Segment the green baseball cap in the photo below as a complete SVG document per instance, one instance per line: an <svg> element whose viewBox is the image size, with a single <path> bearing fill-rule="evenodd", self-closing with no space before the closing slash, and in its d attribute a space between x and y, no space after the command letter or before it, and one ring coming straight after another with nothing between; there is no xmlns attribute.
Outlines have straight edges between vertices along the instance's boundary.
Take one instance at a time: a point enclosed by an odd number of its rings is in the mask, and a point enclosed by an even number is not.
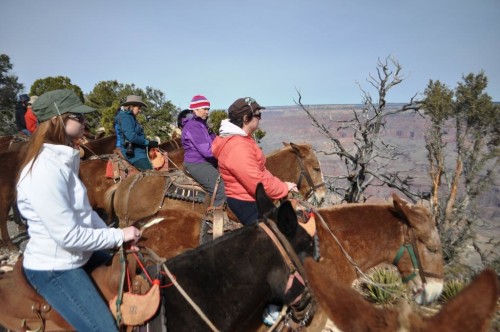
<svg viewBox="0 0 500 332"><path fill-rule="evenodd" d="M72 90L62 89L58 90L54 90L43 94L32 104L32 109L38 119L39 122L43 122L50 119L55 116L61 115L65 113L87 113L95 111L95 109L83 104L78 97Z"/></svg>

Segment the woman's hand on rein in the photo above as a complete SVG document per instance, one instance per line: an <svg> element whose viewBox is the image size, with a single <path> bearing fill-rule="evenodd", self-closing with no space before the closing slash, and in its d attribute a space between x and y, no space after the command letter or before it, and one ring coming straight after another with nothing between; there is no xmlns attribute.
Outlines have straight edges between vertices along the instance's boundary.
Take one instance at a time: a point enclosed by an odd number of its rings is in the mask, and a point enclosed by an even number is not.
<svg viewBox="0 0 500 332"><path fill-rule="evenodd" d="M288 191L294 192L298 192L298 189L296 184L292 182L285 182L288 188Z"/></svg>
<svg viewBox="0 0 500 332"><path fill-rule="evenodd" d="M124 242L127 242L132 241L130 249L134 250L138 250L138 248L134 245L137 243L141 236L141 231L136 228L137 227L131 226L129 227L123 228L122 230L124 234Z"/></svg>

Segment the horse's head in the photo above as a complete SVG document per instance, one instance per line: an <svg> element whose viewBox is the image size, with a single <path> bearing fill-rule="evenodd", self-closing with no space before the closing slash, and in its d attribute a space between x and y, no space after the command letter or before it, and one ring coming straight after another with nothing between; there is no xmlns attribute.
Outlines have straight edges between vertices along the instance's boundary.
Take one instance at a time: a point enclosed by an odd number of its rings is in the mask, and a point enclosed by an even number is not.
<svg viewBox="0 0 500 332"><path fill-rule="evenodd" d="M260 216L265 219L269 218L275 223L278 229L286 238L301 261L306 257L312 257L318 260L319 258L319 245L317 239L317 234L309 234L304 226L298 220L297 215L290 201L287 200L281 203L279 207L276 207L269 197L266 194L262 184L259 183L256 190L256 200L259 210Z"/></svg>
<svg viewBox="0 0 500 332"><path fill-rule="evenodd" d="M305 273L302 264L305 258L311 257L319 261L319 243L315 227L308 227L303 225L299 222L294 208L291 202L287 200L283 202L276 208L271 200L267 196L261 183L259 183L256 190L256 199L260 215L265 219L270 218L271 222L265 223L274 231L266 230L267 226L263 227L263 223L259 224L266 232L273 241L281 253L284 260L287 264L289 268L289 273L282 299L283 302L290 306L291 310L291 316L287 315L283 324L301 329L304 325L308 325L316 309L315 302L313 301L305 280ZM306 223L315 223L314 217ZM286 237L286 240L281 238Z"/></svg>
<svg viewBox="0 0 500 332"><path fill-rule="evenodd" d="M297 187L304 198L310 203L319 206L324 200L326 196L326 189L319 161L314 151L310 145L299 145L292 143L284 143L286 147L288 144L296 158L297 166L299 173L298 179L294 179L290 180L297 183Z"/></svg>
<svg viewBox="0 0 500 332"><path fill-rule="evenodd" d="M394 207L404 220L403 232L404 242L396 255L394 262L403 277L403 281L407 282L411 288L415 296L415 301L420 304L430 303L439 296L443 288L443 259L440 240L435 224L429 211L425 207L411 205L397 196L393 194L393 201Z"/></svg>

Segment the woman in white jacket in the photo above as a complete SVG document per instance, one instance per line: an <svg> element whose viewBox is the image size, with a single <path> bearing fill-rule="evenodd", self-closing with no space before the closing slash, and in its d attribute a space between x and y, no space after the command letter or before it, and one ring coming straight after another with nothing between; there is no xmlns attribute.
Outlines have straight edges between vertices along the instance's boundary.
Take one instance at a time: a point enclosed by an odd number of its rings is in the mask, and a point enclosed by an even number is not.
<svg viewBox="0 0 500 332"><path fill-rule="evenodd" d="M37 117L40 125L28 144L26 157L22 165L17 185L17 201L20 212L27 219L30 238L24 253L23 267L27 280L46 300L56 310L78 331L119 331L107 305L95 287L88 274L89 270L109 259L109 254L103 250L120 246L123 242L139 240L140 232L134 226L121 229L109 228L90 206L85 187L78 177L80 163L79 151L74 148L72 142L83 135L84 113L93 112L93 109L82 104L74 92L67 90L55 90L41 95L33 105L33 111Z"/></svg>

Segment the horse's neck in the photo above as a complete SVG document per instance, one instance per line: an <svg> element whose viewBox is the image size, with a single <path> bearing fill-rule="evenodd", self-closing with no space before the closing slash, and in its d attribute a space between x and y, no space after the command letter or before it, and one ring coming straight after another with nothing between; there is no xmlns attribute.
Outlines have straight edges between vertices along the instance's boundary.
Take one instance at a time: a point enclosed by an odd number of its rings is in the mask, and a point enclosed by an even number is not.
<svg viewBox="0 0 500 332"><path fill-rule="evenodd" d="M253 312L269 300L273 294L279 294L286 282L288 275L287 267L279 253L266 234L255 226L248 226L198 248L180 255L167 262L169 268L186 291L219 330L233 330L247 318L246 313ZM167 311L169 326L173 331L178 327L187 328L181 324L190 324L189 329L194 330L207 327L200 321L200 326L193 326L199 318L190 316L191 310L186 308L187 304L173 288L167 288L167 298L176 305L171 305Z"/></svg>
<svg viewBox="0 0 500 332"><path fill-rule="evenodd" d="M288 146L276 152L266 156L266 167L269 172L283 181L297 182L299 177L300 171L300 167L297 162L297 158Z"/></svg>
<svg viewBox="0 0 500 332"><path fill-rule="evenodd" d="M392 215L387 207L383 206L364 206L360 205L354 206L347 205L331 208L319 209L319 212L323 217L332 232L340 242L342 247L362 271L366 271L371 268L381 263L386 263L391 264L402 241L402 229L398 220ZM320 234L320 240L321 247L329 253L327 259L332 259L332 263L336 270L353 270L352 264L343 252L330 233L322 227L318 227Z"/></svg>

